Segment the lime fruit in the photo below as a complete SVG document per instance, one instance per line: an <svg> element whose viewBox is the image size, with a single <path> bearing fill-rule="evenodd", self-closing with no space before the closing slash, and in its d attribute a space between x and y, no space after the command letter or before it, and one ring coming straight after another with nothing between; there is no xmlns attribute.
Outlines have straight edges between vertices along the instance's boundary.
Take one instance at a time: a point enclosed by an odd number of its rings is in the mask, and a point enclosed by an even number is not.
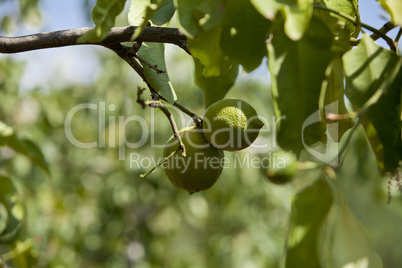
<svg viewBox="0 0 402 268"><path fill-rule="evenodd" d="M207 108L203 120L203 133L206 139L214 146L220 149L230 151L236 151L241 150L251 145L255 140L264 124L259 118L254 108L248 103L239 99L224 99L214 103Z"/></svg>
<svg viewBox="0 0 402 268"><path fill-rule="evenodd" d="M186 150L186 156L183 158L181 150L172 155L162 166L167 176L175 187L186 190L191 194L200 191L208 189L217 181L223 169L224 154L222 150L214 147L206 141L202 133L202 129L193 127L189 127L178 131ZM165 158L172 154L178 149L179 143L177 139L173 137L171 137L165 146L164 153Z"/></svg>
<svg viewBox="0 0 402 268"><path fill-rule="evenodd" d="M297 159L296 155L290 152L281 150L274 152L270 155L269 162L269 166L266 170L266 175L269 181L276 184L284 184L290 182L294 177L297 172Z"/></svg>

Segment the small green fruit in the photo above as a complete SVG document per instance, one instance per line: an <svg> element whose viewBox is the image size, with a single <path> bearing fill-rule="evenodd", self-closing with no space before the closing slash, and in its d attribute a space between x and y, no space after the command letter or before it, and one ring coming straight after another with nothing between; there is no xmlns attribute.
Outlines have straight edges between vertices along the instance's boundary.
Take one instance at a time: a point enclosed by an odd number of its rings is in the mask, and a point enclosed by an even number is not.
<svg viewBox="0 0 402 268"><path fill-rule="evenodd" d="M248 103L239 99L224 99L214 103L208 107L204 115L203 124L204 136L212 145L223 150L232 151L236 151L244 149L249 146L254 142L264 124L259 118L254 108Z"/></svg>
<svg viewBox="0 0 402 268"><path fill-rule="evenodd" d="M207 142L202 133L202 129L191 127L189 128L185 128L179 131L180 136L186 150L186 157L183 157L180 151L171 156L162 166L167 176L175 187L186 190L191 194L200 191L208 189L217 181L223 169L224 154L222 150L216 148ZM171 137L165 146L164 153L164 157L167 157L177 150L179 144L177 138Z"/></svg>
<svg viewBox="0 0 402 268"><path fill-rule="evenodd" d="M276 184L284 184L290 182L294 177L297 172L297 159L296 155L290 152L279 150L280 151L273 152L270 157L269 162L269 166L266 170L266 175L269 181Z"/></svg>

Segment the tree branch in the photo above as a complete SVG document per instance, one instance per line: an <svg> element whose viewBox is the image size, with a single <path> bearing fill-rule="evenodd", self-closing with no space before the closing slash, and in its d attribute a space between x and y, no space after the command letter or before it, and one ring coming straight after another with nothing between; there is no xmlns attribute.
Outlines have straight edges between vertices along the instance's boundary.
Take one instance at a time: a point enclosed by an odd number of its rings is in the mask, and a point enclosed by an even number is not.
<svg viewBox="0 0 402 268"><path fill-rule="evenodd" d="M118 44L122 42L134 41L131 38L134 32L137 27L133 26L129 26L125 27L116 27L112 28L105 39L99 42L93 42L77 43L77 39L92 29L86 27L82 28L42 33L16 37L6 37L0 36L0 53L17 53L41 49L79 45L99 45L109 47L114 44ZM190 53L187 46L186 37L181 31L175 28L161 27L145 27L145 28L135 41L142 42L148 42L169 43L174 44L180 47L188 53Z"/></svg>

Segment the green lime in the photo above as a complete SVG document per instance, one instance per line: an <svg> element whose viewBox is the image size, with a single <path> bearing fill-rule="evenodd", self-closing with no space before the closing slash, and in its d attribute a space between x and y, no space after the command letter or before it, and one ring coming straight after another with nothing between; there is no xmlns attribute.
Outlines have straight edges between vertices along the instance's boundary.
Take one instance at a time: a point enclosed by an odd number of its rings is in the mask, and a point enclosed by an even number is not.
<svg viewBox="0 0 402 268"><path fill-rule="evenodd" d="M241 150L251 145L255 140L264 124L259 118L254 108L248 103L239 99L224 99L216 102L207 108L203 120L203 133L206 139L214 146L223 150L232 151L236 151Z"/></svg>
<svg viewBox="0 0 402 268"><path fill-rule="evenodd" d="M184 158L181 151L179 151L169 158L162 166L167 176L175 187L186 190L191 194L200 191L208 189L217 181L223 169L224 159L224 155L223 151L212 146L204 137L200 128L191 127L189 128L185 128L179 131L180 136L186 150L186 155ZM179 144L177 138L171 137L165 146L164 153L164 157L166 158L178 149Z"/></svg>
<svg viewBox="0 0 402 268"><path fill-rule="evenodd" d="M290 152L280 150L271 153L269 160L269 166L266 170L266 175L268 180L276 184L284 184L290 182L294 177L297 172L297 159L296 155Z"/></svg>

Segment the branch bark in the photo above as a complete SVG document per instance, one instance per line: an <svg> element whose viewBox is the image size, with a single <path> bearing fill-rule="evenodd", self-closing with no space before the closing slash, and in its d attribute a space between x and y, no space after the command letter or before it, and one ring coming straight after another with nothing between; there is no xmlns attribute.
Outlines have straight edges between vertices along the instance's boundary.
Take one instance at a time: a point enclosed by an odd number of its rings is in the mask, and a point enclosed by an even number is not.
<svg viewBox="0 0 402 268"><path fill-rule="evenodd" d="M109 47L114 44L118 44L122 42L134 41L131 38L134 32L137 27L133 26L129 26L125 27L116 27L112 28L105 39L99 42L95 42L77 43L77 39L92 29L86 27L82 28L42 33L16 37L6 37L0 36L0 53L11 54L41 49L79 45L99 45ZM169 43L177 45L189 53L186 41L186 36L181 31L176 28L158 27L146 27L140 35L135 41L142 42L148 42Z"/></svg>

